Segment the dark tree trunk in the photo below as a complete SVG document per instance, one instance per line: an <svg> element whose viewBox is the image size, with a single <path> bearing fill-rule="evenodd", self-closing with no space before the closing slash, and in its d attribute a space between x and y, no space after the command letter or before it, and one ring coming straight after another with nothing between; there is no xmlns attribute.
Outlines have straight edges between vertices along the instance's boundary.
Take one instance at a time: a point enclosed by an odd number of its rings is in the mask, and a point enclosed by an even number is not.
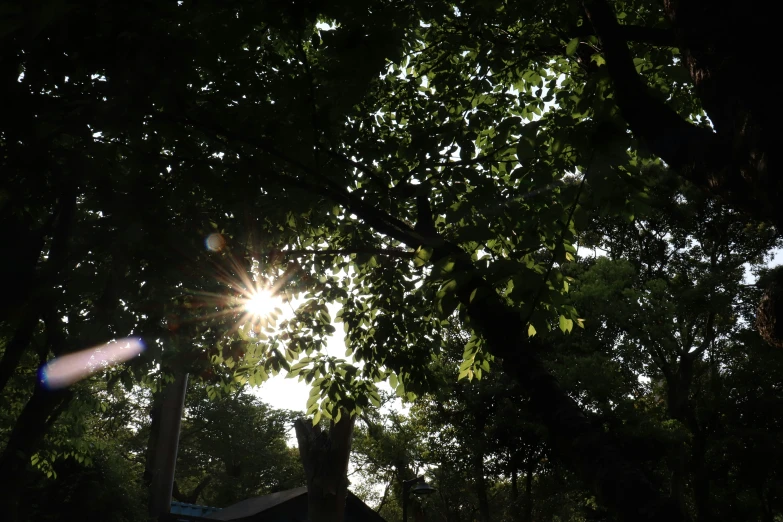
<svg viewBox="0 0 783 522"><path fill-rule="evenodd" d="M144 485L148 491L153 481L155 462L155 450L157 447L160 430L160 422L163 405L163 391L152 392L150 408L150 428L145 459L145 466L142 479Z"/></svg>
<svg viewBox="0 0 783 522"><path fill-rule="evenodd" d="M694 359L687 354L681 356L677 371L667 379L667 408L669 417L679 421L689 429L694 429L690 422L690 395L693 373ZM671 494L679 509L684 520L689 518L687 505L688 493L687 489L690 454L687 442L681 442L673 451L670 462L671 478Z"/></svg>
<svg viewBox="0 0 783 522"><path fill-rule="evenodd" d="M16 508L19 493L27 481L27 469L33 455L39 447L51 426L68 406L73 397L72 392L67 389L53 390L48 388L45 381L37 375L33 393L17 419L11 432L6 446L0 458L0 490L10 498L9 509L12 513ZM59 324L50 320L55 309L52 305L45 313L46 335L46 351L58 356L66 352L67 348L65 336Z"/></svg>
<svg viewBox="0 0 783 522"><path fill-rule="evenodd" d="M525 476L525 500L523 522L532 522L533 503L532 490L532 485L533 473L535 469L535 464L531 458L526 465Z"/></svg>
<svg viewBox="0 0 783 522"><path fill-rule="evenodd" d="M328 431L322 429L320 424L314 427L309 419L300 419L295 422L295 428L301 459L307 480L308 496L308 522L343 522L348 483L347 474L352 438L354 419L344 412L341 421L331 424Z"/></svg>
<svg viewBox="0 0 783 522"><path fill-rule="evenodd" d="M10 379L16 371L23 354L30 344L39 318L32 310L28 309L25 316L17 327L16 331L13 337L6 346L0 364L0 392L2 392Z"/></svg>
<svg viewBox="0 0 783 522"><path fill-rule="evenodd" d="M14 520L14 516L9 513L15 513L19 495L26 485L27 469L35 452L39 447L49 428L71 401L73 396L69 390L50 391L38 383L32 396L23 409L14 426L5 449L0 457L0 490L8 501L3 507L8 509L9 520Z"/></svg>
<svg viewBox="0 0 783 522"><path fill-rule="evenodd" d="M710 474L706 464L706 435L700 431L694 434L693 441L691 462L694 502L697 522L711 522L712 518L710 495Z"/></svg>
<svg viewBox="0 0 783 522"><path fill-rule="evenodd" d="M486 427L487 419L487 411L481 404L478 410L474 410L473 443L471 454L471 466L478 504L479 516L480 522L490 522L491 518L489 501L487 491L487 486L484 466L486 437L484 432ZM480 382L480 390L483 389Z"/></svg>
<svg viewBox="0 0 783 522"><path fill-rule="evenodd" d="M23 354L28 348L42 312L42 305L51 301L51 297L40 294L50 291L59 280L66 265L70 239L76 211L76 187L69 186L58 199L57 207L45 229L53 228L53 234L48 259L44 266L40 279L36 280L35 271L44 241L44 229L36 233L31 232L24 236L28 238L21 254L9 253L8 258L19 264L15 269L20 273L7 273L12 285L24 285L18 295L23 295L27 304L22 308L15 334L6 347L0 360L0 393L4 389L8 381L16 370ZM3 319L8 319L4 312ZM64 342L60 346L64 350ZM48 308L55 306L51 304Z"/></svg>
<svg viewBox="0 0 783 522"><path fill-rule="evenodd" d="M487 486L484 471L484 459L483 444L477 444L473 452L472 460L472 464L476 493L478 501L479 519L482 522L491 522L490 507L487 492Z"/></svg>
<svg viewBox="0 0 783 522"><path fill-rule="evenodd" d="M694 84L694 90L714 126L714 132L691 124L650 92L637 73L623 33L607 0L584 0L585 12L601 41L609 73L613 81L615 99L632 132L649 146L651 150L687 180L755 218L771 222L783 229L783 207L779 203L783 194L783 178L779 177L780 104L776 102L775 83L768 80L768 64L775 61L776 49L768 44L770 35L776 33L776 4L758 0L751 0L735 7L730 16L707 0L664 0L663 5L665 14L674 29L678 47ZM743 77L742 85L737 84L737 77Z"/></svg>

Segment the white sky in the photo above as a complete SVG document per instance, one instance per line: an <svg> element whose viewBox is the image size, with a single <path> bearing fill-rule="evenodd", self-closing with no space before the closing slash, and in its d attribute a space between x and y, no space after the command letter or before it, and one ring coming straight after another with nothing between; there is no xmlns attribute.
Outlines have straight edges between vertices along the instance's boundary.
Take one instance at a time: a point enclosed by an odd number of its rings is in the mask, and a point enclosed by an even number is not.
<svg viewBox="0 0 783 522"><path fill-rule="evenodd" d="M304 413L306 409L306 403L309 397L310 386L297 378L285 378L285 373L271 377L259 387L252 389L252 393L266 403L276 408L297 411ZM345 347L342 324L335 324L336 333L328 338L326 346L327 355L345 359ZM332 304L328 306L330 316L334 317L339 309L338 305ZM282 310L287 310L287 307Z"/></svg>

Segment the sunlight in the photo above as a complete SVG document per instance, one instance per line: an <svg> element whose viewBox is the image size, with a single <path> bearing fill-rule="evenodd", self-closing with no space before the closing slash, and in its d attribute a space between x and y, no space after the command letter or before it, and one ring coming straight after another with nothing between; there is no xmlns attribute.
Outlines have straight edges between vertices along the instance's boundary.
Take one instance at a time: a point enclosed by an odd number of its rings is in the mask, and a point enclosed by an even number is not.
<svg viewBox="0 0 783 522"><path fill-rule="evenodd" d="M273 313L275 308L281 304L281 300L273 296L270 292L263 290L259 290L252 293L245 301L244 307L246 312L257 318L264 317Z"/></svg>

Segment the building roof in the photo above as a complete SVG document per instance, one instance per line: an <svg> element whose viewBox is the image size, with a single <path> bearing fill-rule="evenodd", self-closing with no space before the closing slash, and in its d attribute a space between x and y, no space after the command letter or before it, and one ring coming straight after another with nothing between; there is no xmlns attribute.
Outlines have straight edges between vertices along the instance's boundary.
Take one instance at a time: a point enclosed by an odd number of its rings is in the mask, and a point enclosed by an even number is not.
<svg viewBox="0 0 783 522"><path fill-rule="evenodd" d="M307 494L307 487L301 487L252 498L239 502L212 514L208 518L216 520L228 521L252 516L272 508L299 496Z"/></svg>
<svg viewBox="0 0 783 522"><path fill-rule="evenodd" d="M307 502L307 487L301 487L245 500L208 515L207 519L227 521L250 519L285 503L289 502L298 504ZM349 491L346 498L346 520L359 520L369 522L386 522L383 518L361 500Z"/></svg>

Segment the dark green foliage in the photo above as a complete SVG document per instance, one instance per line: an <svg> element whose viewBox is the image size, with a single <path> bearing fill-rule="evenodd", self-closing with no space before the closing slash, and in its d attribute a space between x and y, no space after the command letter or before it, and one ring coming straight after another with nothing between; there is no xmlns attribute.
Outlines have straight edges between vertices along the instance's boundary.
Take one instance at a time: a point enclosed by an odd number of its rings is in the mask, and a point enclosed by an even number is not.
<svg viewBox="0 0 783 522"><path fill-rule="evenodd" d="M297 450L287 446L287 434L292 428L294 417L292 413L275 410L244 392L209 401L203 386L191 387L186 404L186 417L181 432L177 469L177 495L181 501L219 507L225 507L248 498L302 486L305 481Z"/></svg>
<svg viewBox="0 0 783 522"><path fill-rule="evenodd" d="M380 401L375 383L386 380L406 400L437 389L429 364L449 350L446 327L456 324L470 332L456 375L481 378L492 359L522 391L522 402L545 427L552 451L604 505L626 520L678 520L694 510L683 504L688 469L678 469L672 502L661 498L660 467L632 463L618 448L625 422L594 424L592 410L622 408L638 374L666 384L666 428L673 438L704 432L690 394L712 369L727 364L713 351L751 318L758 294L741 283L742 265L758 263L783 221L783 186L775 172L780 140L775 85L767 76L776 55L772 8L760 2L739 6L726 18L705 1L426 2L374 1L234 2L0 2L0 86L5 108L0 125L0 230L4 248L0 268L10 284L0 311L0 389L10 405L0 464L0 489L16 499L35 455L58 439L60 422L79 427L85 415L72 415L97 397L90 384L51 394L34 379L39 363L125 335L143 336L149 348L143 356L105 373L108 384L157 388L173 370L189 372L207 382L207 397L214 400L288 370L315 388L307 409L316 419L361 413ZM236 329L237 314L227 313L250 273L299 305L293 317ZM335 332L326 304L338 303L350 361L323 355L325 338ZM608 249L612 261L573 269L578 247L593 243ZM561 344L584 355L584 370L566 355L551 358ZM203 241L217 232L222 251L206 251ZM82 432L61 437L83 446ZM661 181L664 164L678 176ZM548 331L576 334L565 342ZM771 493L761 495L772 514Z"/></svg>

